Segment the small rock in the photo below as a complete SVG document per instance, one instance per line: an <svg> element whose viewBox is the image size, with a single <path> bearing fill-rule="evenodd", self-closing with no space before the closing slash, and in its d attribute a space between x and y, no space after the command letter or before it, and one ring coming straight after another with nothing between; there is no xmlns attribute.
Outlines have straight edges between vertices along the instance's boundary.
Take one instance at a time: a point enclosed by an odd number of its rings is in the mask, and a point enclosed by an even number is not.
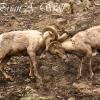
<svg viewBox="0 0 100 100"><path fill-rule="evenodd" d="M28 82L28 84L31 80L28 78L24 80L26 81L24 82Z"/></svg>
<svg viewBox="0 0 100 100"><path fill-rule="evenodd" d="M91 84L84 82L80 83L73 83L73 86L82 93L88 94L92 94L92 88Z"/></svg>
<svg viewBox="0 0 100 100"><path fill-rule="evenodd" d="M33 97L33 98L38 96L38 95L37 91L32 88L33 87L27 86L26 85L25 91L28 97L29 96Z"/></svg>
<svg viewBox="0 0 100 100"><path fill-rule="evenodd" d="M100 95L100 88L97 88L93 90L93 92Z"/></svg>
<svg viewBox="0 0 100 100"><path fill-rule="evenodd" d="M31 90L33 88L29 86L25 86L27 87L24 89L29 90Z"/></svg>
<svg viewBox="0 0 100 100"><path fill-rule="evenodd" d="M71 97L69 98L67 99L69 100L75 100L75 97Z"/></svg>
<svg viewBox="0 0 100 100"><path fill-rule="evenodd" d="M59 23L63 23L66 22L66 19L62 18L57 18L57 20L55 20Z"/></svg>
<svg viewBox="0 0 100 100"><path fill-rule="evenodd" d="M58 95L57 98L62 99L62 97Z"/></svg>
<svg viewBox="0 0 100 100"><path fill-rule="evenodd" d="M48 67L46 66L41 66L41 69L44 70L48 70Z"/></svg>
<svg viewBox="0 0 100 100"><path fill-rule="evenodd" d="M11 16L11 19L16 19L16 17L15 16Z"/></svg>
<svg viewBox="0 0 100 100"><path fill-rule="evenodd" d="M52 97L47 96L49 97L38 97L40 96L36 97L35 96L34 100L52 100Z"/></svg>
<svg viewBox="0 0 100 100"><path fill-rule="evenodd" d="M90 88L90 86L88 84L84 83L73 83L73 86L76 88L81 89L86 88Z"/></svg>
<svg viewBox="0 0 100 100"><path fill-rule="evenodd" d="M0 92L0 99L2 99L3 100L4 96L2 94L4 93Z"/></svg>
<svg viewBox="0 0 100 100"><path fill-rule="evenodd" d="M31 98L33 97L23 97L19 100L35 100Z"/></svg>

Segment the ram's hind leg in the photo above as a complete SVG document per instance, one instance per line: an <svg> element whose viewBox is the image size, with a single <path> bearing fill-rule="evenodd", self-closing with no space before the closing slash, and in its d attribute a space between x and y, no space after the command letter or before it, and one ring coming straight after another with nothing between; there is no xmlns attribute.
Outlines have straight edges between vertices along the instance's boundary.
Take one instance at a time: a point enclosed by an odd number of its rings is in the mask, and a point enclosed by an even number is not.
<svg viewBox="0 0 100 100"><path fill-rule="evenodd" d="M89 70L90 76L89 76L91 80L93 78L94 74L92 68L91 62L91 58L89 58Z"/></svg>
<svg viewBox="0 0 100 100"><path fill-rule="evenodd" d="M34 68L30 57L29 56L30 65L29 72L29 76L32 78L34 75Z"/></svg>
<svg viewBox="0 0 100 100"><path fill-rule="evenodd" d="M10 58L9 56L7 57L6 57L1 61L0 66L0 70L6 79L6 80L13 81L12 77L5 72L4 69L5 66L7 62Z"/></svg>
<svg viewBox="0 0 100 100"><path fill-rule="evenodd" d="M83 58L81 58L81 63L78 68L77 71L78 69L78 73L76 79L80 79L82 75L82 71L83 63Z"/></svg>

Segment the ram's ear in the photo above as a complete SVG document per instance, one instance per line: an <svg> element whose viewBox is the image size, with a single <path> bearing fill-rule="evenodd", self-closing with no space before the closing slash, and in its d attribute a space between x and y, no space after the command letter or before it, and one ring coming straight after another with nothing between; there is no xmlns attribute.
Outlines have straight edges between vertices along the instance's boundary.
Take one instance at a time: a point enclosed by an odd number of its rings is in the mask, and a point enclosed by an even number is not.
<svg viewBox="0 0 100 100"><path fill-rule="evenodd" d="M68 37L68 35L69 34L66 33L62 34L60 37L59 35L58 41L61 42L65 41Z"/></svg>

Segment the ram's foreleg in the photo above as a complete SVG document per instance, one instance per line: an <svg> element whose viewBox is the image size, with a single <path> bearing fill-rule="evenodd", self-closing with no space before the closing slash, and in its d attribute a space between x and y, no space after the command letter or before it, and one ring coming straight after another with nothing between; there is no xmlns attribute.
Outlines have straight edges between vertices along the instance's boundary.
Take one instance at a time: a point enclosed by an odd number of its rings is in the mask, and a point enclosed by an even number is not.
<svg viewBox="0 0 100 100"><path fill-rule="evenodd" d="M30 61L30 69L29 76L32 77L33 77L34 74L38 79L42 79L41 78L38 72L37 66L37 62L36 55L35 51L32 50L34 49L28 48L28 50L27 50L29 55Z"/></svg>
<svg viewBox="0 0 100 100"><path fill-rule="evenodd" d="M46 57L46 51L47 53L46 49L45 49L40 56L40 59L45 59Z"/></svg>
<svg viewBox="0 0 100 100"><path fill-rule="evenodd" d="M7 80L13 81L13 78L4 71L4 68L6 64L10 58L8 55L7 57L6 57L1 61L0 66L0 70L6 79Z"/></svg>

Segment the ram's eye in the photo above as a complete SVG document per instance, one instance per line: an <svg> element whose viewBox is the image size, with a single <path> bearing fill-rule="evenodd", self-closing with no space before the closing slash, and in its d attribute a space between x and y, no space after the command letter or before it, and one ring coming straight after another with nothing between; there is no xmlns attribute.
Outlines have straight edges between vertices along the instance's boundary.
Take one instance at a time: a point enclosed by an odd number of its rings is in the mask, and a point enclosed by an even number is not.
<svg viewBox="0 0 100 100"><path fill-rule="evenodd" d="M55 51L54 49L55 53L57 52L56 48Z"/></svg>
<svg viewBox="0 0 100 100"><path fill-rule="evenodd" d="M53 45L56 46L56 44Z"/></svg>

